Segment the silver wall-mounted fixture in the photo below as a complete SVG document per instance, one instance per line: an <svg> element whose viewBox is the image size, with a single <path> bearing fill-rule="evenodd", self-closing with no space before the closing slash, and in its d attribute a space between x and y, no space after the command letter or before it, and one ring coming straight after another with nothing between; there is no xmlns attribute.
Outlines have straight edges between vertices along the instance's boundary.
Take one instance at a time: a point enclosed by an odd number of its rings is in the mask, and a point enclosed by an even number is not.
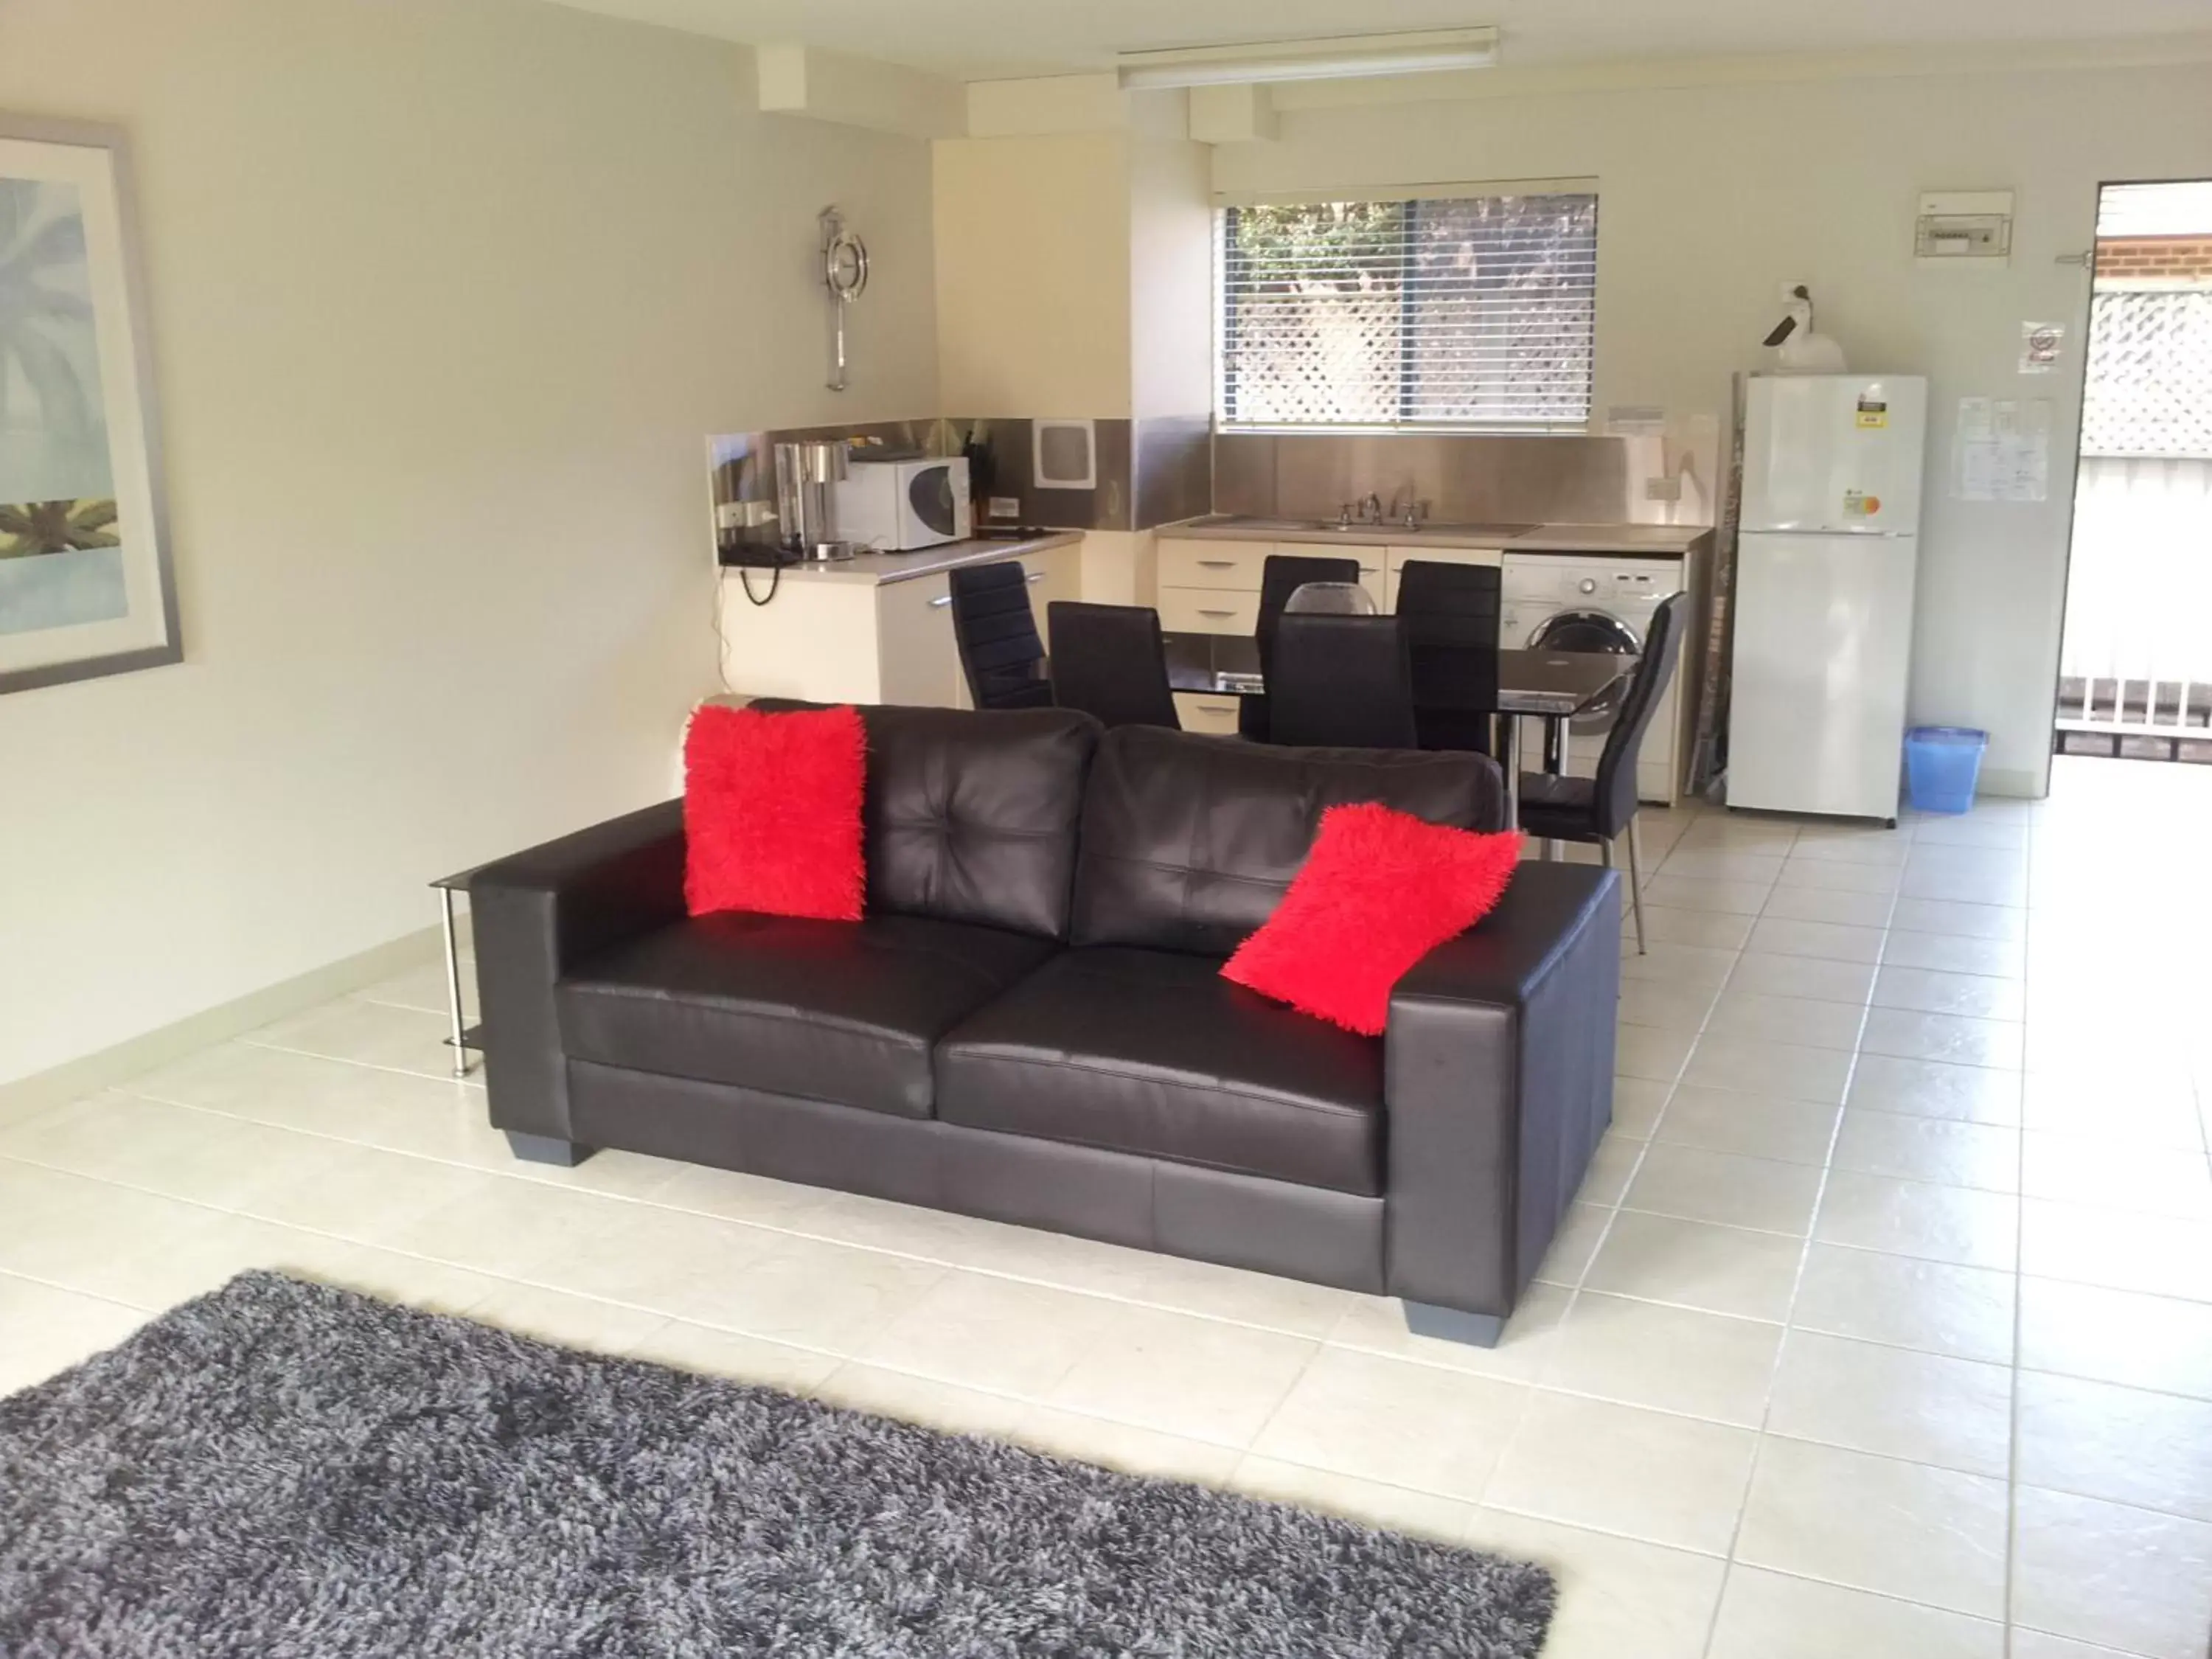
<svg viewBox="0 0 2212 1659"><path fill-rule="evenodd" d="M817 219L821 233L821 270L831 310L832 343L832 373L826 385L830 391L842 392L848 389L846 315L848 307L865 291L869 276L869 257L864 240L847 226L840 210L833 204L823 210Z"/></svg>

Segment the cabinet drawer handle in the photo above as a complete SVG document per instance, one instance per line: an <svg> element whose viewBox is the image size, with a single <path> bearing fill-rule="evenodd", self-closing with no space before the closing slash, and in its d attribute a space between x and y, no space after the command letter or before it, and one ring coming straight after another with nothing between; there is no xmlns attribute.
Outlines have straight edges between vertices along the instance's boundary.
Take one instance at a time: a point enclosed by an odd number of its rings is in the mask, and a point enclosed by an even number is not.
<svg viewBox="0 0 2212 1659"><path fill-rule="evenodd" d="M1026 580L1032 585L1042 581L1045 578L1046 573L1042 571L1027 573Z"/></svg>
<svg viewBox="0 0 2212 1659"><path fill-rule="evenodd" d="M1200 703L1195 705L1196 708L1201 712L1218 714L1228 714L1238 712L1235 704Z"/></svg>
<svg viewBox="0 0 2212 1659"><path fill-rule="evenodd" d="M1197 562L1201 568L1212 569L1223 569L1234 568L1236 562L1230 560L1200 560Z"/></svg>
<svg viewBox="0 0 2212 1659"><path fill-rule="evenodd" d="M950 606L953 601L950 594L930 599L927 603L931 608L945 608Z"/></svg>
<svg viewBox="0 0 2212 1659"><path fill-rule="evenodd" d="M1218 609L1208 609L1201 608L1198 614L1206 617L1218 618L1226 618L1233 617L1236 613L1232 610Z"/></svg>

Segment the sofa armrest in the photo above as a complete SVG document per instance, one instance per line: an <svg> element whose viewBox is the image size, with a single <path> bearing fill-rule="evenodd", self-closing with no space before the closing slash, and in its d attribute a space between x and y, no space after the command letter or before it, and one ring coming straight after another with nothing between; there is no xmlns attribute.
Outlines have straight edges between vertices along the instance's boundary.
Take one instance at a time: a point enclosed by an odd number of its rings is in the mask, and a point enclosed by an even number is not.
<svg viewBox="0 0 2212 1659"><path fill-rule="evenodd" d="M566 1066L556 1017L553 988L562 974L581 958L683 918L685 849L680 799L643 809L487 865L472 873L468 884L483 1018L486 1082L491 1121L501 1129L557 1141L571 1141Z"/></svg>
<svg viewBox="0 0 2212 1659"><path fill-rule="evenodd" d="M1474 928L1431 951L1394 989L1384 1043L1388 1159L1387 1280L1393 1295L1459 1311L1503 1317L1528 1283L1573 1197L1610 1115L1620 972L1620 902L1617 874L1588 866L1525 862L1498 907Z"/></svg>

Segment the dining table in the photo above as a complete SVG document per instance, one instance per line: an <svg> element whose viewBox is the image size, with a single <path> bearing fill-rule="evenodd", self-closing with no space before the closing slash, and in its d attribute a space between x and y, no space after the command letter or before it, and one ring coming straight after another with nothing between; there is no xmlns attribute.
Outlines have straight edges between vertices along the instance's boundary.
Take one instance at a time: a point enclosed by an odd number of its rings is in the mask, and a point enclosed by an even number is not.
<svg viewBox="0 0 2212 1659"><path fill-rule="evenodd" d="M1454 706L1464 711L1537 719L1544 722L1543 769L1555 776L1564 770L1568 722L1601 703L1624 684L1636 665L1636 657L1618 653L1511 648L1496 651L1494 693L1485 678L1480 702L1492 705L1486 709L1471 709L1462 683ZM1263 696L1266 690L1256 637L1249 635L1168 632L1163 635L1170 690L1245 697ZM1504 763L1509 823L1518 825L1519 767L1509 744Z"/></svg>

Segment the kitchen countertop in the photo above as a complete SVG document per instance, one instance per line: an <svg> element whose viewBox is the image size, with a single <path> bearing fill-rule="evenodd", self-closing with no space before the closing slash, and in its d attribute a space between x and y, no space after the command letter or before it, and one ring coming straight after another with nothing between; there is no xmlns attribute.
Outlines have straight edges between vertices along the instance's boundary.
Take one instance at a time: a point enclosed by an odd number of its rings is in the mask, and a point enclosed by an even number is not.
<svg viewBox="0 0 2212 1659"><path fill-rule="evenodd" d="M1635 524L1587 524L1547 523L1504 544L1507 550L1521 552L1589 552L1646 556L1679 557L1709 547L1714 532L1709 526Z"/></svg>
<svg viewBox="0 0 2212 1659"><path fill-rule="evenodd" d="M1176 538L1328 543L1359 546L1499 548L1510 552L1579 553L1677 559L1708 546L1713 532L1707 526L1630 524L1429 525L1411 532L1401 526L1356 526L1342 531L1304 521L1225 516L1161 526L1158 534Z"/></svg>
<svg viewBox="0 0 2212 1659"><path fill-rule="evenodd" d="M862 553L845 561L796 563L781 567L781 580L805 583L838 582L882 585L915 579L958 567L1036 553L1081 542L1082 532L1053 532L1024 539L971 538L906 552ZM768 567L726 565L722 568L725 577L742 573L757 582L775 573Z"/></svg>

